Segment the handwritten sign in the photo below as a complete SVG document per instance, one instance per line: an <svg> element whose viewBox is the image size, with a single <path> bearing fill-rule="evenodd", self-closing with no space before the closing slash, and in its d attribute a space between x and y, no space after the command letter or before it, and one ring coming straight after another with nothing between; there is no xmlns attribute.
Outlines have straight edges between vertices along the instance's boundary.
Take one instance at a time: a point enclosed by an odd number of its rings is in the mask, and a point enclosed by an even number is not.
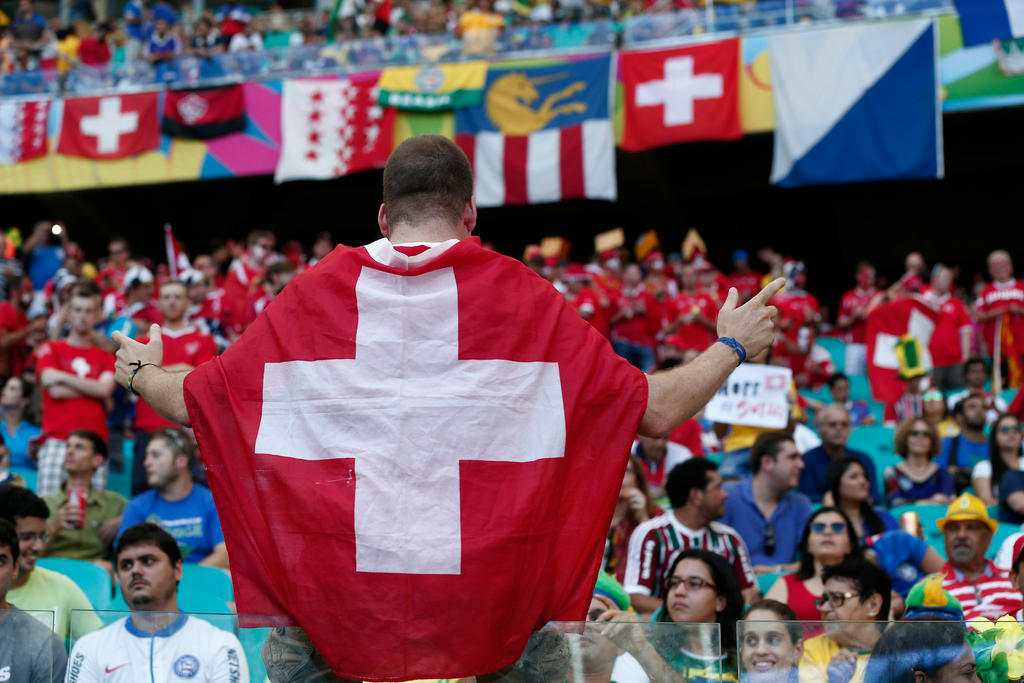
<svg viewBox="0 0 1024 683"><path fill-rule="evenodd" d="M706 406L704 413L707 419L717 422L767 428L783 428L787 425L790 408L787 397L790 389L792 374L790 369L775 366L744 363L733 372Z"/></svg>

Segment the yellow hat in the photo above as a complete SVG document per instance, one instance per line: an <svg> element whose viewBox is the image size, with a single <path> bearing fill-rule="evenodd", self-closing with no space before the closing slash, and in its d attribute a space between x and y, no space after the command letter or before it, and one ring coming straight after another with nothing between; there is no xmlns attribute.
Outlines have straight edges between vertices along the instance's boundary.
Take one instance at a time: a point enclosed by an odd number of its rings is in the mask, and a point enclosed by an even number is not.
<svg viewBox="0 0 1024 683"><path fill-rule="evenodd" d="M936 521L940 532L944 532L944 528L947 522L954 521L978 521L987 525L994 534L998 527L998 522L989 517L987 508L981 499L969 493L964 493L952 502L948 509L945 517Z"/></svg>

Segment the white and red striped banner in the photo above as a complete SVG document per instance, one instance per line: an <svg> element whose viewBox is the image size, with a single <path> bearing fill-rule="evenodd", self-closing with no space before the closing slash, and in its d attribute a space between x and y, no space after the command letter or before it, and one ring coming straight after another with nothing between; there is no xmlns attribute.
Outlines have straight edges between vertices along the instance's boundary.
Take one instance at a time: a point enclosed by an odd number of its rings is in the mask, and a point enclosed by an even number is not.
<svg viewBox="0 0 1024 683"><path fill-rule="evenodd" d="M461 134L455 139L474 165L476 205L483 207L551 202L573 198L616 199L616 185L614 167L614 143L611 123L607 120L589 120L577 125L556 129L541 130L526 136L508 136L495 132L482 132L475 135Z"/></svg>
<svg viewBox="0 0 1024 683"><path fill-rule="evenodd" d="M49 109L49 101L43 101L14 101L0 103L0 165L9 165L40 157L47 152L47 120Z"/></svg>

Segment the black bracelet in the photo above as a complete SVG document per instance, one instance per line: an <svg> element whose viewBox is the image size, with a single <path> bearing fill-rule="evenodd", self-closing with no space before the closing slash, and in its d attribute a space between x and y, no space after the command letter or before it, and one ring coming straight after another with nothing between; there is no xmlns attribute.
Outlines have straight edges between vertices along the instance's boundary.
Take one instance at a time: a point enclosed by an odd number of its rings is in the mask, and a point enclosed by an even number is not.
<svg viewBox="0 0 1024 683"><path fill-rule="evenodd" d="M747 360L747 354L745 348L736 339L729 337L721 337L715 341L722 343L732 349L737 355L741 364Z"/></svg>
<svg viewBox="0 0 1024 683"><path fill-rule="evenodd" d="M156 367L156 364L150 363L143 363L140 361L136 361L128 364L132 369L130 373L127 387L135 396L140 396L133 386L134 380L138 371L147 366L152 366Z"/></svg>

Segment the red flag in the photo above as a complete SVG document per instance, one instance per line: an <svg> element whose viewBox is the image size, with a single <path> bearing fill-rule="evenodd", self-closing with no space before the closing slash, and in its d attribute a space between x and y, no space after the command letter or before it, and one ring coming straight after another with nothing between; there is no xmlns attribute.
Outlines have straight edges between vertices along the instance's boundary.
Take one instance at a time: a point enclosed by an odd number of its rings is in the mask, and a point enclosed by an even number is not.
<svg viewBox="0 0 1024 683"><path fill-rule="evenodd" d="M285 614L304 628L337 675L358 680L454 678L493 671L518 659L531 632L551 620L581 621L586 614L630 445L647 401L644 376L612 353L606 341L571 309L557 292L516 261L483 249L474 237L415 256L405 256L383 239L361 249L338 249L290 284L227 352L187 376L186 401L225 530L239 614ZM268 621L243 617L248 626L266 625Z"/></svg>
<svg viewBox="0 0 1024 683"><path fill-rule="evenodd" d="M172 279L176 279L179 273L190 268L190 262L185 250L174 234L170 224L165 224L164 228L165 236L165 248L169 270L169 274Z"/></svg>
<svg viewBox="0 0 1024 683"><path fill-rule="evenodd" d="M245 117L243 91L240 83L230 86L166 91L161 129L164 134L171 136L198 139L209 139L245 130Z"/></svg>
<svg viewBox="0 0 1024 683"><path fill-rule="evenodd" d="M935 310L916 298L906 298L879 305L867 316L867 369L874 400L888 404L897 400L905 391L903 381L898 378L899 364L895 349L900 337L910 334L920 342L922 354L922 367L930 369L932 364L928 346L939 315Z"/></svg>
<svg viewBox="0 0 1024 683"><path fill-rule="evenodd" d="M658 51L625 51L621 53L622 75L625 103L622 148L628 151L638 151L686 141L736 139L742 135L738 103L739 38Z"/></svg>
<svg viewBox="0 0 1024 683"><path fill-rule="evenodd" d="M67 155L99 159L113 159L136 155L157 148L159 144L159 131L157 111L158 94L154 92L111 96L66 99L57 152Z"/></svg>
<svg viewBox="0 0 1024 683"><path fill-rule="evenodd" d="M49 101L43 101L20 101L0 102L0 165L8 165L40 157L47 152L47 120L49 109Z"/></svg>

